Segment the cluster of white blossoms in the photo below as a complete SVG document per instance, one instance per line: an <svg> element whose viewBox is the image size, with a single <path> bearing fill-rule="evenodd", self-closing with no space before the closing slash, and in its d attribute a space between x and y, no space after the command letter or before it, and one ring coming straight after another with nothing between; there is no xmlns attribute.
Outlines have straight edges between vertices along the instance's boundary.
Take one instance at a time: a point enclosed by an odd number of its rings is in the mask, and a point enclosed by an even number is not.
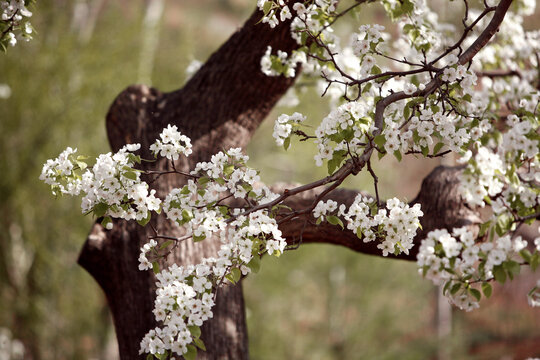
<svg viewBox="0 0 540 360"><path fill-rule="evenodd" d="M537 251L532 255L526 248L528 243L519 236L513 238L509 235L502 236L495 240L476 244L471 230L465 227L455 229L450 234L446 229L431 231L422 243L417 256L417 262L420 272L427 278L439 285L444 284L445 293L453 303L462 309L469 311L477 307L481 296L480 288L486 297L490 297L492 289L489 282L493 280L505 282L507 277L511 279L519 273L521 265L526 262L530 263L533 257L538 257Z"/></svg>
<svg viewBox="0 0 540 360"><path fill-rule="evenodd" d="M180 155L189 156L192 152L191 140L186 136L179 132L176 125L171 126L170 123L160 134L161 142L158 138L155 143L150 146L150 149L155 156L160 155L170 160L178 160Z"/></svg>
<svg viewBox="0 0 540 360"><path fill-rule="evenodd" d="M140 170L134 169L135 164L140 162L140 158L132 153L140 148L140 144L130 144L125 146L116 153L101 154L96 160L95 164L90 170L84 161L85 157L75 157L75 150L68 147L57 159L49 160L43 167L40 179L51 186L53 194L65 194L74 196L84 194L81 204L82 213L93 213L98 217L105 216L104 224L108 229L112 228L111 218L119 218L130 220L145 221L149 219L151 211L159 211L161 200L155 197L155 190L149 190L148 184L140 179Z"/></svg>
<svg viewBox="0 0 540 360"><path fill-rule="evenodd" d="M181 355L191 352L196 352L196 346L204 350L204 345L199 338L200 328L205 321L213 317L212 309L217 291L226 278L230 283L237 283L242 276L260 268L260 256L265 252L271 255L279 256L284 250L286 244L274 219L269 216L267 210L259 210L246 215L239 214L233 221L223 225L224 229L217 232L222 243L216 257L203 259L199 264L180 268L175 264L156 275L158 287L153 311L157 321L160 321L163 325L150 331L141 342L140 352L156 355L162 355L169 351ZM149 251L157 247L157 243L151 241L142 248L141 263L140 268L150 268L145 255Z"/></svg>
<svg viewBox="0 0 540 360"><path fill-rule="evenodd" d="M365 134L369 131L374 131L372 117L368 113L371 104L367 101L358 101L345 103L332 111L325 117L315 131L316 141L318 152L314 157L316 166L322 166L324 160L329 160L329 173L338 166L348 153L357 154L365 145Z"/></svg>
<svg viewBox="0 0 540 360"><path fill-rule="evenodd" d="M172 265L169 269L157 274L158 286L154 310L156 320L162 322L163 326L150 330L141 343L141 353L160 354L170 351L182 355L189 351L193 352L195 348L191 343L204 350L204 345L198 337L202 323L213 317L214 296L225 279L232 283L238 282L242 275L258 270L262 253L278 256L284 251L286 243L275 221L266 210L258 210L243 216L241 209L235 209L230 216L216 216L216 211L207 208L206 212L198 212L186 225L193 228L199 214L206 218L193 232L193 238L197 241L212 233L219 237L222 243L216 257L202 259L201 263L193 266L183 267ZM152 251L155 258L159 257L156 241L152 240L143 246L139 260L141 270L157 267L150 262L145 254ZM175 199L165 203L175 203Z"/></svg>
<svg viewBox="0 0 540 360"><path fill-rule="evenodd" d="M180 225L187 225L188 234L193 234L194 240L201 240L214 233L224 230L228 224L224 221L237 213L240 208L234 209L220 202L231 196L240 199L248 198L259 203L269 202L278 196L270 191L267 187L254 188L255 183L259 181L259 177L256 171L245 166L247 156L241 154L241 150L238 148L213 155L210 162L199 162L191 174L199 178L197 180L189 179L187 184L182 188L173 189L167 196L163 204L163 208L168 218Z"/></svg>
<svg viewBox="0 0 540 360"><path fill-rule="evenodd" d="M412 207L396 198L389 199L386 204L386 209L380 209L373 215L370 205L374 201L360 194L359 193L347 211L344 204L338 205L334 200L320 201L313 210L313 215L319 224L324 219L333 224L341 224L341 220L332 214L336 213L347 221L347 228L357 234L358 237L366 243L379 239L383 241L376 247L382 250L383 257L389 254L399 255L401 253L409 254L409 250L414 246L413 240L420 225L419 217L423 216L423 212L420 209L420 205L416 204Z"/></svg>
<svg viewBox="0 0 540 360"><path fill-rule="evenodd" d="M293 50L290 57L285 51L278 50L276 55L272 55L272 47L268 46L266 51L260 62L262 72L268 76L277 76L283 74L284 76L292 78L296 75L296 70L299 64L303 64L307 62L305 52L301 51Z"/></svg>
<svg viewBox="0 0 540 360"><path fill-rule="evenodd" d="M360 26L358 32L353 35L352 47L354 54L363 60L367 54L373 52L378 45L384 41L383 31L385 30L384 26L376 24L369 24Z"/></svg>
<svg viewBox="0 0 540 360"><path fill-rule="evenodd" d="M14 47L17 43L17 37L15 31L20 30L25 39L30 40L33 29L30 23L26 19L32 16L32 12L27 9L24 0L0 0L0 45L4 46L4 42Z"/></svg>
<svg viewBox="0 0 540 360"><path fill-rule="evenodd" d="M260 10L264 12L265 16L262 18L262 22L268 24L272 29L280 23L293 17L289 8L285 3L284 0L273 1L263 0L258 0L257 5Z"/></svg>
<svg viewBox="0 0 540 360"><path fill-rule="evenodd" d="M474 158L477 168L481 169L480 176L474 176L474 173L465 173L461 180L461 192L467 202L472 205L485 206L484 198L487 196L493 197L501 192L504 184L499 178L505 175L505 170L503 162L499 156L485 147L480 147Z"/></svg>
<svg viewBox="0 0 540 360"><path fill-rule="evenodd" d="M179 267L175 264L156 275L157 283L156 297L153 312L156 319L164 324L149 331L142 340L140 346L140 353L148 353L154 355L163 355L168 352L183 355L189 351L197 353L194 345L204 349L204 343L199 338L201 332L200 327L205 321L213 317L212 308L214 304L214 296L212 292L212 285L206 278L211 272L211 267L205 262L195 266Z"/></svg>
<svg viewBox="0 0 540 360"><path fill-rule="evenodd" d="M298 14L293 18L293 23L296 22L294 26L298 26L298 22L299 20L308 25L309 30L315 32L322 30L320 26L320 19L316 19L318 16L335 12L338 0L316 0L307 5L307 9L304 3L295 3L293 6L293 10ZM279 0L275 1L271 0L258 0L257 3L258 8L264 13L261 21L273 28L280 23L292 18L294 17L290 9L283 0Z"/></svg>
<svg viewBox="0 0 540 360"><path fill-rule="evenodd" d="M186 228L184 240L190 237L195 241L201 241L210 236L215 236L221 240L221 246L216 257L203 259L200 264L186 267L173 266L159 273L158 260L165 255L163 253L179 239L157 235L141 248L139 259L139 270L153 269L157 273L158 285L154 315L163 325L150 331L141 342L141 352L159 356L172 352L180 355L196 352L195 346L204 349L204 345L199 338L201 324L212 316L215 295L225 279L234 284L252 270L257 272L262 254L280 256L285 249L286 243L274 217L274 212L265 205L279 197L266 187L254 187L259 180L258 172L246 166L247 156L243 155L240 148L214 154L208 162L199 162L190 174L182 174L190 178L183 188L171 190L163 202L163 209L167 218ZM102 224L108 229L112 228L112 218L135 219L144 226L150 219L150 213L160 211L162 202L141 178L142 171L135 169L135 165L141 162L140 156L133 154L141 145L127 145L115 154L110 153L100 155L92 169L88 169L83 157L76 157L76 150L69 148L62 152L57 159L46 161L40 178L52 187L55 193L71 195L85 194L82 200L83 212L93 212L97 217L106 216ZM191 151L190 139L179 133L175 126L167 126L160 135L161 140L152 145L151 151L172 161L182 154L188 156ZM235 206L225 203L231 196L247 204ZM157 243L161 237L169 240L163 243Z"/></svg>
<svg viewBox="0 0 540 360"><path fill-rule="evenodd" d="M274 127L273 136L278 146L283 146L286 141L289 141L293 129L306 120L305 116L297 112L296 112L289 116L285 114L280 115L275 122ZM285 146L286 148L289 146Z"/></svg>
<svg viewBox="0 0 540 360"><path fill-rule="evenodd" d="M312 38L323 39L328 48L336 51L340 46L332 40L337 40L330 25L330 21L335 10L337 2L336 0L318 0L305 5L302 3L294 3L293 8L294 16L282 0L274 1L265 1L263 0L258 2L259 7L264 13L262 23L269 23L272 28L279 23L278 19L276 15L279 10L284 15L280 16L281 21L291 18L293 18L290 28L292 37L296 40L298 44L305 44L307 38ZM276 54L272 54L272 48L268 47L264 55L261 59L261 71L268 76L276 76L283 75L287 77L295 77L298 65L302 65L303 74L314 74L318 75L320 71L324 69L330 73L334 70L329 70L327 64L321 63L314 58L308 58L308 48L303 46L298 49L292 51L290 55L283 51L279 50L275 51ZM320 48L317 54L322 56L326 51Z"/></svg>

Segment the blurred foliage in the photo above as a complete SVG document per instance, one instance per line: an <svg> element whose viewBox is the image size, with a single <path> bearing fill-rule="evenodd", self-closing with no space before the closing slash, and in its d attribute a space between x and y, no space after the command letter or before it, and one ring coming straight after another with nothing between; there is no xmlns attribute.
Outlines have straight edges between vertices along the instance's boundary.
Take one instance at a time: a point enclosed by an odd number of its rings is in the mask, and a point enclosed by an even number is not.
<svg viewBox="0 0 540 360"><path fill-rule="evenodd" d="M92 221L80 215L78 199L52 199L45 185L37 180L43 161L56 155L67 146L77 146L82 154L96 155L108 148L103 120L111 102L124 87L138 81L140 57L155 54L140 54L145 2L94 0L39 1L31 21L38 32L32 42L19 44L0 57L0 85L11 88L11 97L0 100L0 227L0 326L10 328L14 337L24 342L30 359L114 359L116 345L111 345L113 330L103 294L93 280L75 262ZM261 273L244 281L252 359L413 359L434 357L437 350L434 322L435 289L419 277L414 264L360 255L337 247L312 245L285 254L279 260L265 259ZM153 85L166 92L178 88L185 80L184 70L193 59L204 60L240 25L255 6L251 0L166 1L152 72ZM309 84L301 84L299 91L303 106L297 109L279 108L270 115L247 151L252 159L251 166L261 169L264 181L306 182L325 176L325 169L313 167L313 145L295 142L288 153L276 147L271 136L273 121L280 112L302 111L315 125L329 110ZM400 164L391 159L374 165L379 177L383 197L404 196L411 200L419 190L419 181L437 162L427 164L413 161ZM472 337L463 335L470 324L460 314L455 323L457 330L448 341L454 358L466 358L465 352ZM360 175L345 186L374 192L370 176ZM359 15L359 20L382 22L383 16L376 7ZM341 31L353 31L357 27L345 21ZM478 342L490 335L475 329ZM531 334L530 327L521 330Z"/></svg>

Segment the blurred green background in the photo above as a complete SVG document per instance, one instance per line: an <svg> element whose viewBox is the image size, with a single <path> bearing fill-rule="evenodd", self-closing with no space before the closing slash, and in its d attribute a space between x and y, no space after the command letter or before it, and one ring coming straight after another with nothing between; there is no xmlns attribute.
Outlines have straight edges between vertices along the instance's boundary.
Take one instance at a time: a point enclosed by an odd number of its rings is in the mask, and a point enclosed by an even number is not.
<svg viewBox="0 0 540 360"><path fill-rule="evenodd" d="M162 1L53 0L39 2L31 20L38 33L33 41L19 44L0 57L0 192L0 329L7 330L25 345L25 359L117 359L113 329L104 296L91 277L76 265L77 256L92 222L91 218L81 216L77 199L54 199L38 178L43 161L55 156L67 146L77 146L80 152L94 156L108 150L103 120L110 104L121 90L133 83L150 83L164 92L179 88L187 78L185 70L194 58L203 61L240 26L254 8L254 2L248 0ZM286 254L279 259L264 259L262 271L244 281L247 309L251 355L253 359L462 359L521 358L540 355L533 345L540 340L539 313L527 309L525 297L508 296L516 292L511 286L499 290L500 295L472 316L443 307L437 312L437 289L418 275L414 264L359 255L342 248L312 245ZM312 88L298 92L302 105L294 109L282 107L276 109L256 135L257 146L248 148L252 166L261 169L263 181L309 181L325 175L324 170L313 166L311 145L294 143L288 153L275 146L271 137L273 121L281 112L303 111L314 123L324 117L328 108ZM408 161L400 164L390 159L374 166L380 176L383 196L402 196L411 199L417 194L421 180L438 162ZM363 21L386 21L377 5L373 5L355 20L342 24L341 31L352 32ZM346 186L372 191L368 176L359 176ZM443 320L449 315L453 331ZM528 351L519 356L514 347Z"/></svg>

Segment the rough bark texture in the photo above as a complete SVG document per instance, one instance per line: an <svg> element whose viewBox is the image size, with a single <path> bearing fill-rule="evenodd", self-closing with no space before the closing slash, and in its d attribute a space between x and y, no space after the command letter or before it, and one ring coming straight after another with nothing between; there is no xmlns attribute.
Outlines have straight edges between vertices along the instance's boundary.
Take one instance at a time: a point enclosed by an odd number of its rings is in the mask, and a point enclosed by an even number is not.
<svg viewBox="0 0 540 360"><path fill-rule="evenodd" d="M232 147L245 147L262 120L295 80L281 77L266 77L260 70L260 60L268 45L289 52L297 45L289 36L289 24L284 24L272 31L267 25L257 23L263 14L256 12L206 63L182 89L169 93L162 93L156 89L138 85L129 87L118 96L111 106L107 118L107 133L114 152L127 143L140 143L143 150L154 142L162 128L170 124L177 125L180 131L192 139L193 155L186 161L179 161L176 168L187 170L200 161L208 161L213 153ZM80 254L79 263L95 278L106 294L113 316L122 359L146 358L138 355L139 344L145 333L156 326L152 312L155 293L154 278L151 273L138 271L138 256L140 247L147 242L147 230L133 223L116 220L113 231L105 231L99 224L94 226ZM204 324L202 337L209 351L199 353L199 359L248 359L248 349L242 290L240 285L235 287L229 286L220 291L214 313L214 319ZM219 241L208 240L200 243L183 242L167 263L189 264L196 263L203 257L213 256L219 248ZM174 187L183 185L184 179L163 176L153 184L161 196ZM162 218L151 220L161 233L181 236L181 230L174 228ZM167 169L169 165L164 161L152 164L152 168ZM141 152L144 158L152 158L147 149Z"/></svg>
<svg viewBox="0 0 540 360"><path fill-rule="evenodd" d="M260 72L260 59L268 46L290 52L296 45L289 36L288 23L272 30L265 24L257 24L262 14L254 13L244 26L220 48L182 89L169 93L162 93L156 89L143 86L132 86L123 91L112 104L107 117L107 130L112 149L116 151L126 143L141 143L142 157L151 158L147 150L157 137L162 128L170 124L176 124L180 131L190 137L193 143L193 155L177 164L177 169L187 171L200 161L207 161L213 153L232 147L245 147L260 123L294 80L281 77L267 77ZM148 330L156 326L152 312L155 291L154 276L149 272L138 271L139 248L147 242L148 230L133 223L115 221L113 230L107 232L98 224L94 225L80 255L79 262L98 282L106 294L113 316L122 359L145 358L138 354L140 341ZM240 285L225 287L218 296L213 319L204 324L202 337L209 351L200 354L199 359L248 359L248 350L242 290ZM439 168L426 180L416 201L421 203L426 215L422 221L425 231L437 227L449 227L473 224L477 221L475 213L463 206L456 192L457 169ZM291 243L297 240L302 232L303 242L322 242L343 245L357 251L372 254L379 254L375 244L365 244L352 233L340 231L337 227L325 224L317 228L308 221L303 229L303 219L283 225L282 229ZM183 242L166 263L192 264L204 257L215 255L220 242L208 239L202 243ZM163 176L153 184L161 197L173 187L181 186L185 180L174 176ZM182 232L160 217L151 220L160 233L181 236ZM300 208L312 202L316 193L313 191L289 200L290 205ZM329 196L346 204L352 202L357 192L340 189ZM152 168L167 170L169 165L162 161L152 164Z"/></svg>

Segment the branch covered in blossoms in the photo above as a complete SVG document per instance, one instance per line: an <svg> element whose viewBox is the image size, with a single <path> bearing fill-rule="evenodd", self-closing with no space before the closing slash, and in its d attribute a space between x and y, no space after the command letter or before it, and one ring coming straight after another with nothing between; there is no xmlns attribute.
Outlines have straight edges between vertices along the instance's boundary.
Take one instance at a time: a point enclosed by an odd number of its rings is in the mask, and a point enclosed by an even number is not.
<svg viewBox="0 0 540 360"><path fill-rule="evenodd" d="M539 92L537 88L540 46L538 31L526 33L521 29L522 15L532 14L531 3L517 3L518 14L509 14L511 30L503 21L512 1L502 0L495 6L486 5L482 10L472 9L466 1L462 35L454 40L456 26L436 22L437 16L422 1L382 2L391 18L400 24L401 33L390 55L389 36L380 25L361 25L348 46L343 48L331 27L337 15L333 1L294 3L291 33L301 47L290 55L268 49L261 62L261 70L269 76L293 76L300 63L308 76L319 75L322 79L322 94L330 97L336 105L311 136L308 128L302 129L303 114L280 115L273 130L276 143L288 148L294 134L302 140L315 139L318 149L314 163L319 166L326 162L329 174L340 173L355 174L365 167L373 177L377 195L377 177L369 165L373 151L381 158L392 153L400 162L404 154L421 154L425 157L437 157L453 152L461 155L460 163L467 164L462 176L460 190L465 201L472 207L491 205L494 214L483 222L480 231L476 236L464 228L432 230L418 253L418 263L424 275L437 283L445 283L445 292L453 303L467 310L476 307L482 291L486 297L491 294L491 280L502 282L517 275L524 264L536 269L538 265L538 249L526 250L527 242L514 234L523 223L532 223L540 215L539 196ZM373 225L395 223L387 217L378 222L385 209L370 208L365 200L360 202L361 215L375 213L378 219L362 218L364 242L376 237ZM263 1L258 3L265 16L262 21L276 26L278 10L288 12L283 2ZM331 201L315 206L316 218L331 212L350 221L351 217ZM494 62L487 54L496 54L503 60L495 64L510 67L505 76L493 76L489 70ZM403 243L393 240L393 232L387 232L380 246L386 255ZM393 68L385 68L377 64L377 59L391 60ZM342 219L331 214L327 221L343 226ZM488 44L498 31L494 45Z"/></svg>
<svg viewBox="0 0 540 360"><path fill-rule="evenodd" d="M28 10L28 6L34 3L34 0L0 0L0 47L3 51L7 51L7 46L15 46L20 38L28 41L32 39L32 34L34 30L31 24L28 20L32 15L32 12Z"/></svg>

